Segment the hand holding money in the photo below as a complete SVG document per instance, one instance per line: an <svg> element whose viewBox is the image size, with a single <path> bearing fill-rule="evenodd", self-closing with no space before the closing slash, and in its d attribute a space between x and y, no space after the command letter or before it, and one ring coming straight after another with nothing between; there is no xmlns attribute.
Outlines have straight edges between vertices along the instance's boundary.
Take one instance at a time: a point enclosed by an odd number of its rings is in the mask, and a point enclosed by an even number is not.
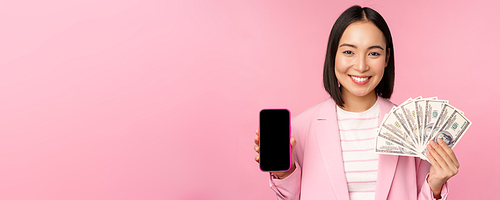
<svg viewBox="0 0 500 200"><path fill-rule="evenodd" d="M396 155L420 157L430 162L431 166L427 181L436 199L441 198L441 189L445 182L458 173L459 163L452 149L459 141L472 123L464 116L463 112L448 104L448 101L435 98L424 98L419 97L414 99L409 99L397 107L394 107L384 118L377 132L377 137L375 151L379 153Z"/></svg>
<svg viewBox="0 0 500 200"><path fill-rule="evenodd" d="M431 140L427 147L428 151L426 153L427 157L429 161L432 165L430 169L429 176L427 180L430 187L433 192L436 199L440 199L440 192L445 182L458 173L459 163L453 151L443 140L439 138L437 143Z"/></svg>
<svg viewBox="0 0 500 200"><path fill-rule="evenodd" d="M414 99L409 99L399 106L393 108L384 118L382 123L377 132L377 138L375 150L378 153L408 156L417 156L430 162L427 155L427 146L430 141L438 142L438 138L452 150L472 123L464 116L463 112L450 105L447 100L439 100L436 98L423 98L419 97Z"/></svg>

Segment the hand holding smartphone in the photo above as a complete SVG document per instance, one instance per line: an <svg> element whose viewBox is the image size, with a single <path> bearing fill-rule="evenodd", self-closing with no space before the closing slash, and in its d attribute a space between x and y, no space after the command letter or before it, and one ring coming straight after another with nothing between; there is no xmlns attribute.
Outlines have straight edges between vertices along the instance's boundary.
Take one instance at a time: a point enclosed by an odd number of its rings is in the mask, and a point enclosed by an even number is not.
<svg viewBox="0 0 500 200"><path fill-rule="evenodd" d="M290 112L286 109L264 109L260 111L259 125L260 123L259 156L259 163L261 171L270 172L285 172L289 170L291 166L291 156L290 133Z"/></svg>

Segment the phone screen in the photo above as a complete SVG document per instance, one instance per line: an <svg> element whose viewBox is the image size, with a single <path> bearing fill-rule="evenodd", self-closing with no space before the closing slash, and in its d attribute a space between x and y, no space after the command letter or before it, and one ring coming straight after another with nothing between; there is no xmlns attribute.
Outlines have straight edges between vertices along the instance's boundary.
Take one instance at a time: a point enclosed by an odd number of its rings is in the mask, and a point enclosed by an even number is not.
<svg viewBox="0 0 500 200"><path fill-rule="evenodd" d="M260 130L259 128L260 139L259 143L260 149L259 158L260 156L260 167L262 171L278 172L283 171L288 171L290 167L290 153L291 149L290 142L290 112L286 109L263 109L260 113Z"/></svg>

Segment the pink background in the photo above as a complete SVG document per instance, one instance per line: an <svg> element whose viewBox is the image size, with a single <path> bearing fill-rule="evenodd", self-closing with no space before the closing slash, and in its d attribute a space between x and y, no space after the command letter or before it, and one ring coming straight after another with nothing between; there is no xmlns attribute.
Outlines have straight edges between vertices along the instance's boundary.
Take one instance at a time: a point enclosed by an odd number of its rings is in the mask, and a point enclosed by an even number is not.
<svg viewBox="0 0 500 200"><path fill-rule="evenodd" d="M460 173L449 181L451 188L450 199L480 199L495 198L500 186L500 155L498 120L500 111L499 61L500 31L498 24L500 3L484 1L313 1L213 1L191 0L157 1L151 0L45 1L17 0L0 1L0 199L169 199L182 200L205 199L276 199L268 184L268 175L261 172L253 158L256 154L253 150L254 131L258 126L258 113L261 108L286 107L295 115L328 97L322 86L322 71L327 41L331 26L342 11L354 4L372 7L384 16L393 34L396 58L396 84L392 102L400 103L412 96L434 96L450 100L451 104L464 111L473 124L455 149L461 164Z"/></svg>

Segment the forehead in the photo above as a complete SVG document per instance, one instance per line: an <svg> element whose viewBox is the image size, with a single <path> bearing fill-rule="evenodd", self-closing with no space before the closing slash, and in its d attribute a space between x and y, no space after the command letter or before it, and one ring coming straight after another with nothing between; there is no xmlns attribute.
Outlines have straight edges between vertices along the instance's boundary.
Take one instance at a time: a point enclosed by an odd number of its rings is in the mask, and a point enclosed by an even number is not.
<svg viewBox="0 0 500 200"><path fill-rule="evenodd" d="M360 47L367 47L375 45L379 45L385 47L386 43L385 38L382 32L373 22L369 21L356 21L358 22L351 23L345 30L340 39L339 44L340 45L345 43L354 45Z"/></svg>

